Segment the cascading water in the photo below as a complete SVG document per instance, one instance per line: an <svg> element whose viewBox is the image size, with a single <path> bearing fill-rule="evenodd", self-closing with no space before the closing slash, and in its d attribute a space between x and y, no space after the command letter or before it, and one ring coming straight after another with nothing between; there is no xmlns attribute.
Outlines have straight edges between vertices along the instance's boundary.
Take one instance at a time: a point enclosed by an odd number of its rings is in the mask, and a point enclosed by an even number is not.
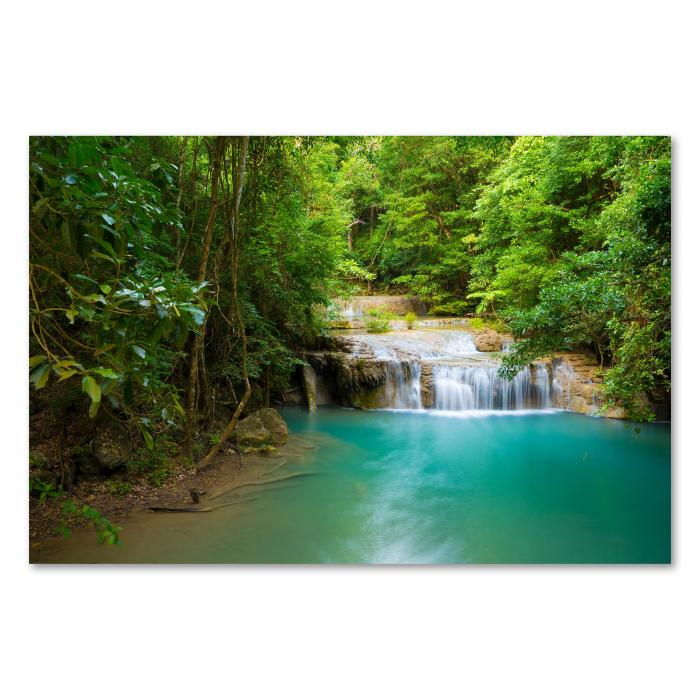
<svg viewBox="0 0 700 700"><path fill-rule="evenodd" d="M433 383L436 409L456 411L473 410L515 410L527 408L546 408L550 406L549 393L549 375L546 365L538 363L534 375L529 368L522 369L513 379L508 380L499 376L497 366L484 366L447 364L443 365L437 364L433 367Z"/></svg>
<svg viewBox="0 0 700 700"><path fill-rule="evenodd" d="M566 408L570 400L570 387L575 377L573 369L568 363L560 362L556 362L553 366L553 375L551 387L552 399L555 406Z"/></svg>
<svg viewBox="0 0 700 700"><path fill-rule="evenodd" d="M498 362L491 353L477 352L472 334L460 329L415 330L398 330L383 334L372 334L360 332L345 334L354 356L381 362L385 374L383 406L396 409L413 409L432 408L449 411L543 409L561 405L559 397L565 388L556 382L552 385L549 365L542 362L523 369L510 380L499 377ZM425 377L421 377L423 365L426 369Z"/></svg>
<svg viewBox="0 0 700 700"><path fill-rule="evenodd" d="M544 362L537 362L535 365L535 373L534 392L537 406L544 408L551 406L551 384L549 368Z"/></svg>
<svg viewBox="0 0 700 700"><path fill-rule="evenodd" d="M385 385L387 405L393 408L402 409L422 409L420 378L421 380L421 362L415 361L387 360L385 364L386 379Z"/></svg>

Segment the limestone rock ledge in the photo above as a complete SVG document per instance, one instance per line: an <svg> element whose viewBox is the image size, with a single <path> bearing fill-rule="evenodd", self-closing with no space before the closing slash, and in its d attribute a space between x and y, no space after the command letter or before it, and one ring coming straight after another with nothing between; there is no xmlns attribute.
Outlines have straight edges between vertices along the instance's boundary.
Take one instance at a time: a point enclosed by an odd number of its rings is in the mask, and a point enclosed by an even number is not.
<svg viewBox="0 0 700 700"><path fill-rule="evenodd" d="M386 371L381 361L368 357L352 355L345 352L327 351L305 352L305 359L315 371L318 382L323 382L334 401L340 405L366 409L386 407L386 394L384 386L386 381Z"/></svg>
<svg viewBox="0 0 700 700"><path fill-rule="evenodd" d="M602 385L604 373L593 355L585 353L567 352L560 352L549 358L542 360L550 365L550 371L552 379L552 393L551 400L554 407L585 414L598 415L605 417L622 419L626 417L626 411L620 406L614 406L605 410L601 409L603 403L602 390Z"/></svg>

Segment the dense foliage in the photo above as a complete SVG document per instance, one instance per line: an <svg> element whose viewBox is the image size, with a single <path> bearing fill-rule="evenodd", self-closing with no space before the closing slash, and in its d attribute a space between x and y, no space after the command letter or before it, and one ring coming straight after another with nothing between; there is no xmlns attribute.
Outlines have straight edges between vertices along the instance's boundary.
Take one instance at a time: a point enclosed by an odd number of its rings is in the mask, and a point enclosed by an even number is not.
<svg viewBox="0 0 700 700"><path fill-rule="evenodd" d="M263 406L287 388L301 350L323 331L325 312L332 298L358 288L415 294L436 314L483 313L508 324L519 339L503 371L513 371L534 358L558 349L588 346L608 369L605 387L609 401L619 401L638 418L650 417L648 405L667 402L670 390L671 320L670 140L659 137L63 137L37 137L30 141L30 380L36 391L59 385L96 421L109 417L122 423L151 451L158 443L187 443L202 422L216 419L217 407Z"/></svg>
<svg viewBox="0 0 700 700"><path fill-rule="evenodd" d="M247 159L241 160L241 138L162 137L158 138L42 137L30 141L30 381L37 390L60 383L69 397L74 386L91 417L100 420L103 413L139 434L148 450L160 440L180 441L186 419L196 423L215 414L217 405L239 402L245 377L251 378L253 406L269 402L270 394L284 389L298 360L295 350L322 331L323 311L332 297L347 286L346 279L363 273L346 254L345 233L352 219L351 202L342 192L336 144L320 139L252 138L246 146ZM232 234L237 179L240 175L238 230ZM193 380L195 415L186 415L190 376ZM244 368L241 338L247 337L248 350Z"/></svg>
<svg viewBox="0 0 700 700"><path fill-rule="evenodd" d="M507 374L552 351L583 346L590 348L609 369L604 387L610 402L619 401L634 418L651 418L651 406L669 404L671 355L671 162L670 139L661 137L391 137L371 144L362 166L373 173L357 177L356 213L364 222L354 239L354 256L375 275L378 285L419 295L433 314L474 312L493 315L509 325L519 340L502 370ZM371 206L381 212L374 222Z"/></svg>

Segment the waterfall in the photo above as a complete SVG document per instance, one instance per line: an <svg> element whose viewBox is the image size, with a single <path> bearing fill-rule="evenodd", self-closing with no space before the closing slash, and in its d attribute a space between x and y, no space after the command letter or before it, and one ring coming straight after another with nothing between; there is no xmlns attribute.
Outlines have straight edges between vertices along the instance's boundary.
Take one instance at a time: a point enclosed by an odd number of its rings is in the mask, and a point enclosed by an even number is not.
<svg viewBox="0 0 700 700"><path fill-rule="evenodd" d="M351 301L342 307L341 316L346 319L362 318L363 314L361 305L357 309L354 301Z"/></svg>
<svg viewBox="0 0 700 700"><path fill-rule="evenodd" d="M534 369L535 373L534 391L536 399L536 405L543 408L551 406L551 388L549 368L544 362L537 362Z"/></svg>
<svg viewBox="0 0 700 700"><path fill-rule="evenodd" d="M528 368L523 369L512 379L508 380L499 376L497 366L437 364L433 367L433 381L436 409L457 411L472 410L506 410L530 408L547 408L550 404L549 372L545 363L537 363L534 373Z"/></svg>
<svg viewBox="0 0 700 700"><path fill-rule="evenodd" d="M448 411L541 409L568 407L570 377L564 375L571 369L558 363L536 362L524 368L509 380L498 376L499 360L494 354L477 351L473 335L465 329L456 327L448 329L404 329L374 334L357 330L345 334L347 349L353 363L362 363L363 370L357 374L361 385L366 378L364 394L351 403L376 408L411 409L416 410L433 408ZM362 313L358 305L348 308L351 313Z"/></svg>
<svg viewBox="0 0 700 700"><path fill-rule="evenodd" d="M553 377L551 386L552 402L556 407L567 408L569 404L570 396L570 387L575 378L575 374L573 368L566 362L558 361L553 366Z"/></svg>
<svg viewBox="0 0 700 700"><path fill-rule="evenodd" d="M385 386L387 406L400 409L422 409L421 390L421 361L410 361L389 359L384 363L386 376Z"/></svg>
<svg viewBox="0 0 700 700"><path fill-rule="evenodd" d="M447 355L451 355L472 354L477 352L473 338L471 334L463 333L453 333L447 336L447 339L442 348L442 352Z"/></svg>

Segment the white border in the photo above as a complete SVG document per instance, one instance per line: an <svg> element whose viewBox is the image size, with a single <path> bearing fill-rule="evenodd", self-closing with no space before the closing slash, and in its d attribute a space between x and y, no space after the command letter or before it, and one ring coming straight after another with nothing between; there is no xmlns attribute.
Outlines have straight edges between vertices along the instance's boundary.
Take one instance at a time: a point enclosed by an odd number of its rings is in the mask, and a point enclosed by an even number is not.
<svg viewBox="0 0 700 700"><path fill-rule="evenodd" d="M3 125L1 146L2 252L0 262L3 494L0 690L5 698L145 697L388 698L698 698L697 661L700 469L695 454L697 378L694 361L697 327L699 139L697 20L676 0L663 3L590 0L586 4L494 2L486 6L440 0L396 4L364 0L277 2L182 2L35 2L5 10L1 26ZM37 568L27 566L26 489L26 138L29 133L670 133L674 139L674 532L673 567L280 568L212 567Z"/></svg>

